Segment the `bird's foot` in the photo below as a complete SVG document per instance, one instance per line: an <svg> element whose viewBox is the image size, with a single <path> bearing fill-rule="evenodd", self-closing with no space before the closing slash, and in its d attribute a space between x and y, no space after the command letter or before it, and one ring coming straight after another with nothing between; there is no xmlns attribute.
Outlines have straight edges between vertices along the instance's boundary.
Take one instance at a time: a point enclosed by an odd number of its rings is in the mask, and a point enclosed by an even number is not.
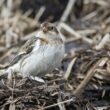
<svg viewBox="0 0 110 110"><path fill-rule="evenodd" d="M45 83L45 81L43 79L36 76L35 77L31 76L29 76L29 78L36 81L41 83Z"/></svg>

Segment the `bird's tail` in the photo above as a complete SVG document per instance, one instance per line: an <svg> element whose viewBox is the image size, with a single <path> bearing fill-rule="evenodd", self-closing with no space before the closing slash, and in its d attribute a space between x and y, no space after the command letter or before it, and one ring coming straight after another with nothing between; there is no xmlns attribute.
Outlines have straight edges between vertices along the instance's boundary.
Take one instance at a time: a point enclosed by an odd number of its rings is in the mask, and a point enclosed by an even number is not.
<svg viewBox="0 0 110 110"><path fill-rule="evenodd" d="M0 63L0 76L7 74L6 69L10 66L8 64L6 65L1 65Z"/></svg>

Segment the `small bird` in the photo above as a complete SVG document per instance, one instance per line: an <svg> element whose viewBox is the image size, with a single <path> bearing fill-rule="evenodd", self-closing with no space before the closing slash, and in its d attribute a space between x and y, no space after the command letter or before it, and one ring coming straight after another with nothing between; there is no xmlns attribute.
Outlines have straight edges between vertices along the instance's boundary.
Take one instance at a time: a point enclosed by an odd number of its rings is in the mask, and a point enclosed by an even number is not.
<svg viewBox="0 0 110 110"><path fill-rule="evenodd" d="M15 57L9 64L3 67L0 68L3 69L3 72L0 72L0 75L7 74L18 73L24 77L34 76L38 76L39 77L43 76L47 73L49 73L53 71L56 68L60 66L61 62L64 57L65 50L64 43L61 33L58 30L54 24L47 22L45 22L41 24L40 29L36 35L32 38L26 42L22 49L22 52ZM8 75L8 78L10 78L10 75Z"/></svg>

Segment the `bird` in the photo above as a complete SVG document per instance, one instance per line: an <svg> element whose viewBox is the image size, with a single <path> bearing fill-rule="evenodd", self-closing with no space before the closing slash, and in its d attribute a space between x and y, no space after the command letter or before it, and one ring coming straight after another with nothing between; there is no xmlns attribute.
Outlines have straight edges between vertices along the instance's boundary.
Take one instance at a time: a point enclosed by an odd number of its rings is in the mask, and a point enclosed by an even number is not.
<svg viewBox="0 0 110 110"><path fill-rule="evenodd" d="M60 66L62 61L64 57L65 50L64 41L61 33L53 23L47 22L45 22L40 25L40 28L36 35L28 40L24 45L21 50L22 50L19 54L15 56L15 57L9 64L5 66L1 66L0 69L4 71L0 72L0 76L4 74L8 74L8 78L10 79L12 73L16 73L19 74L24 77L28 77L30 76L37 77L35 76L41 77L47 74L47 73L51 73L54 69Z"/></svg>

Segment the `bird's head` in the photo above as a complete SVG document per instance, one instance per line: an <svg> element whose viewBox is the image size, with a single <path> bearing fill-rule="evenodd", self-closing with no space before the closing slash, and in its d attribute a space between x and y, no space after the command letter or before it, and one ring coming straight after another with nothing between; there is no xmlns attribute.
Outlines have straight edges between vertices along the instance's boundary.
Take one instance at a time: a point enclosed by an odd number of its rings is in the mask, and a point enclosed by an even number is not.
<svg viewBox="0 0 110 110"><path fill-rule="evenodd" d="M45 22L41 24L40 29L40 30L37 35L38 37L42 38L53 41L57 41L60 42L58 41L63 42L62 37L60 31L59 32L57 28L54 24L47 22Z"/></svg>
<svg viewBox="0 0 110 110"><path fill-rule="evenodd" d="M45 22L41 24L40 28L45 34L49 34L52 35L50 34L54 35L58 35L59 33L55 25L51 23L47 22Z"/></svg>

